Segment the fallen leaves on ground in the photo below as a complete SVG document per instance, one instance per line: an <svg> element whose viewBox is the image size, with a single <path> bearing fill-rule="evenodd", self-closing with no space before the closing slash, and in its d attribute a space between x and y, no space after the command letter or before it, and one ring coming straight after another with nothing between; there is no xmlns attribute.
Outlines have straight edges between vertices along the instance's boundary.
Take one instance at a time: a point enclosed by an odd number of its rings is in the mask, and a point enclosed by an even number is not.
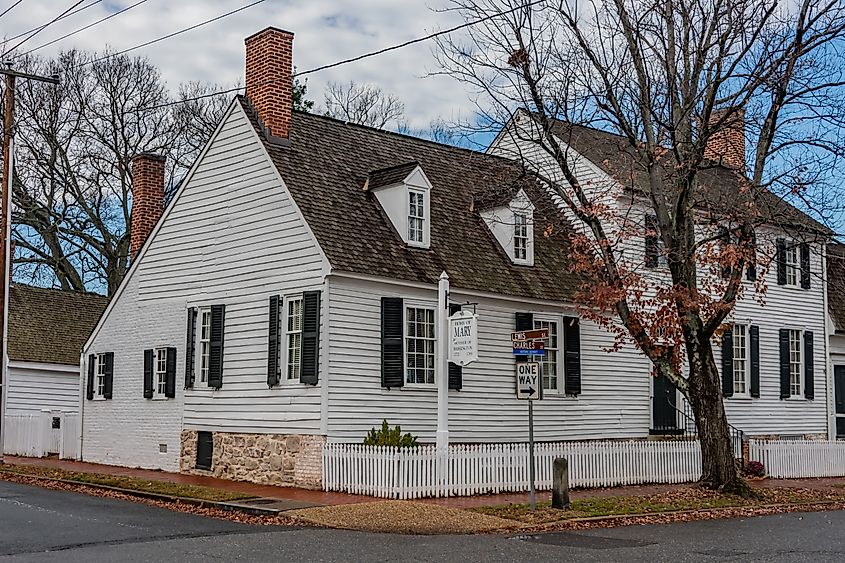
<svg viewBox="0 0 845 563"><path fill-rule="evenodd" d="M516 522L476 512L418 502L393 500L311 508L292 511L287 513L301 519L326 526L376 532L415 534L465 534L512 530L521 527Z"/></svg>

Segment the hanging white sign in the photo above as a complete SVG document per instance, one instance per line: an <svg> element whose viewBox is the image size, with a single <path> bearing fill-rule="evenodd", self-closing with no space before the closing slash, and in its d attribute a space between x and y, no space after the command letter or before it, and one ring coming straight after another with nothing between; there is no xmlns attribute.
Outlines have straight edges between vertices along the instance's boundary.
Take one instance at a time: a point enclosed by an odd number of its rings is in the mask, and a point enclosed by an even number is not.
<svg viewBox="0 0 845 563"><path fill-rule="evenodd" d="M449 318L449 340L448 361L460 366L465 366L478 359L477 316L469 311L458 311Z"/></svg>

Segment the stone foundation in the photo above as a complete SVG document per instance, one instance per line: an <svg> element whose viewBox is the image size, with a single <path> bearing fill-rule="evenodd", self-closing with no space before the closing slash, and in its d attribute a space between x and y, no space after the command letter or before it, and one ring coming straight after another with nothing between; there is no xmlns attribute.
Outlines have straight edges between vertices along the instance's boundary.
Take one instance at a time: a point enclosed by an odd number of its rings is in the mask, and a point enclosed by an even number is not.
<svg viewBox="0 0 845 563"><path fill-rule="evenodd" d="M196 469L197 430L184 430L181 435L180 472L188 474L207 475L231 480L246 481L262 484L318 489L322 488L322 449L326 436L308 435L258 434L248 434L213 432L212 470L208 471Z"/></svg>

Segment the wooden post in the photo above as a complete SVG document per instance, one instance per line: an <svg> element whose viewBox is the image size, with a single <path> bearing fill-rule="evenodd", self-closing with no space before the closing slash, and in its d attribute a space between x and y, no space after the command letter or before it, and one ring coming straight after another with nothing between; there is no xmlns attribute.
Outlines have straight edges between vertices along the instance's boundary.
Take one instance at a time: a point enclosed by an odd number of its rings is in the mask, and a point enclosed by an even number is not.
<svg viewBox="0 0 845 563"><path fill-rule="evenodd" d="M553 463L553 484L552 507L556 509L565 510L570 507L569 487L569 475L568 460L565 458L556 458Z"/></svg>

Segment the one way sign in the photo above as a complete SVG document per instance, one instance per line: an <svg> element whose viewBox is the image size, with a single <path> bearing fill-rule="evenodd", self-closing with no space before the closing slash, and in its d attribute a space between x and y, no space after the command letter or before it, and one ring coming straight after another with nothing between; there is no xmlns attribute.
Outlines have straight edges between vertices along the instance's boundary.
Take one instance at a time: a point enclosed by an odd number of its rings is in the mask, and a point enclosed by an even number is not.
<svg viewBox="0 0 845 563"><path fill-rule="evenodd" d="M542 398L542 375L541 364L537 362L516 363L516 390L518 399L533 400L538 400Z"/></svg>

